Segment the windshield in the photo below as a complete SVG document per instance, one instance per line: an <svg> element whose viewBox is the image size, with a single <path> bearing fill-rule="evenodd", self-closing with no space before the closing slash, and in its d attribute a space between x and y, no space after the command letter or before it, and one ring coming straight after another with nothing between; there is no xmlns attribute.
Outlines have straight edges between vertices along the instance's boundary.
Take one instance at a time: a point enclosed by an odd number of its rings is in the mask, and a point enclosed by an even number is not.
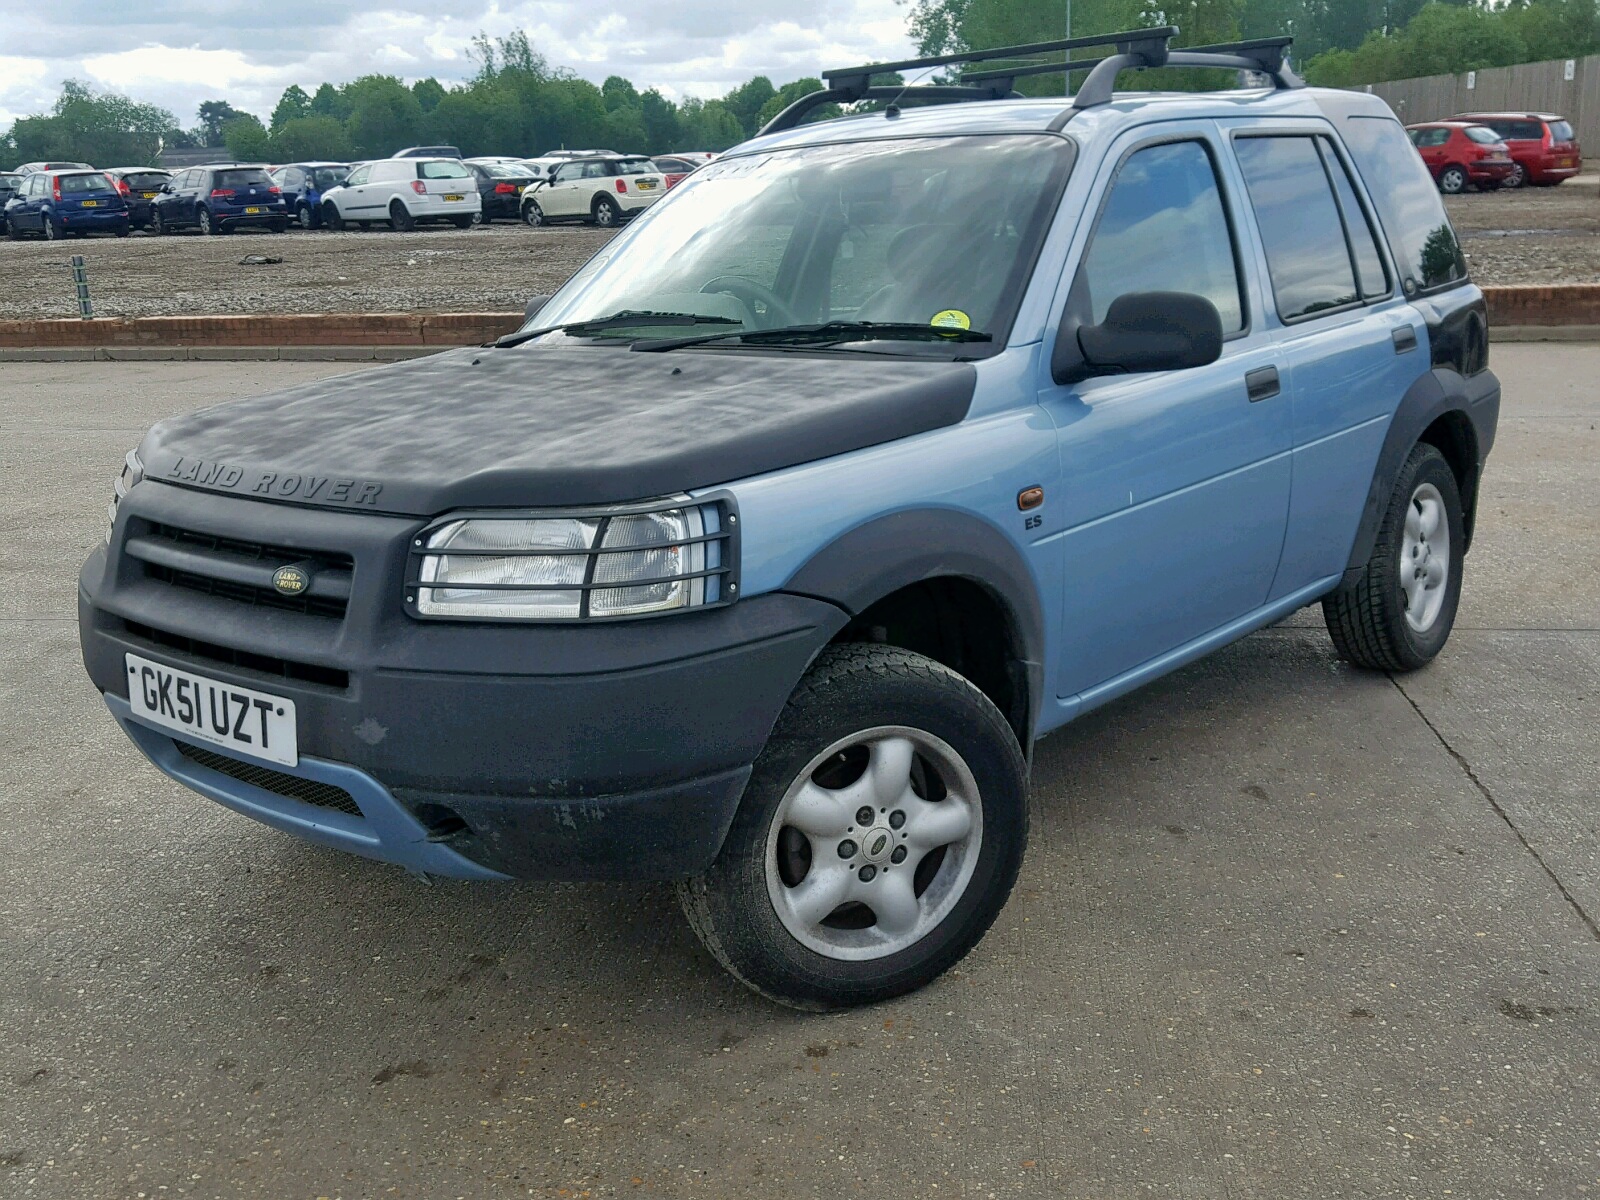
<svg viewBox="0 0 1600 1200"><path fill-rule="evenodd" d="M1476 143L1483 144L1492 144L1500 142L1500 136L1494 131L1482 126L1469 126L1464 131L1466 137Z"/></svg>
<svg viewBox="0 0 1600 1200"><path fill-rule="evenodd" d="M57 177L60 194L96 193L111 191L113 188L106 176L100 173L88 174L62 175Z"/></svg>
<svg viewBox="0 0 1600 1200"><path fill-rule="evenodd" d="M131 190L145 190L156 189L169 181L170 176L167 172L152 171L150 172L130 172L122 178Z"/></svg>
<svg viewBox="0 0 1600 1200"><path fill-rule="evenodd" d="M450 179L470 177L471 171L459 161L444 161L424 161L418 165L418 176L422 179Z"/></svg>
<svg viewBox="0 0 1600 1200"><path fill-rule="evenodd" d="M312 187L319 191L330 189L337 186L343 182L349 173L348 168L342 167L309 169L307 173Z"/></svg>
<svg viewBox="0 0 1600 1200"><path fill-rule="evenodd" d="M940 137L808 147L723 159L702 167L586 264L538 314L534 329L604 318L620 312L679 313L722 319L736 329L758 330L834 321L935 325L988 333L1001 347L1072 163L1073 144L1058 136L1027 134ZM908 353L929 353L926 342L896 347Z"/></svg>
<svg viewBox="0 0 1600 1200"><path fill-rule="evenodd" d="M517 165L505 164L483 164L482 168L488 176L495 178L515 179L528 177L529 171L525 168Z"/></svg>
<svg viewBox="0 0 1600 1200"><path fill-rule="evenodd" d="M273 184L264 169L218 171L215 176L214 187L218 189L233 189L255 187L269 187Z"/></svg>

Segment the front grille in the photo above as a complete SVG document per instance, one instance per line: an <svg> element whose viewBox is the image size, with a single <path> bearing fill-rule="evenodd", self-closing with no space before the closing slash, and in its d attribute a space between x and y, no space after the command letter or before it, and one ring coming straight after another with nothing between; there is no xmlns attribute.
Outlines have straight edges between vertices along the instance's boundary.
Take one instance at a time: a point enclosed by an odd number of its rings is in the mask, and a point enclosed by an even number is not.
<svg viewBox="0 0 1600 1200"><path fill-rule="evenodd" d="M248 763L174 738L175 746L183 756L201 766L270 792L315 806L336 810L357 817L364 816L349 792L336 786Z"/></svg>
<svg viewBox="0 0 1600 1200"><path fill-rule="evenodd" d="M341 620L346 613L354 563L349 555L233 539L151 522L129 541L128 552L142 561L146 577L170 586L180 587L254 606L304 613ZM310 591L286 597L271 586L272 571L291 565L302 567L313 578Z"/></svg>
<svg viewBox="0 0 1600 1200"><path fill-rule="evenodd" d="M343 670L299 662L227 647L172 633L129 620L123 620L123 628L131 637L184 654L190 657L280 678L340 689L349 688L349 673Z"/></svg>

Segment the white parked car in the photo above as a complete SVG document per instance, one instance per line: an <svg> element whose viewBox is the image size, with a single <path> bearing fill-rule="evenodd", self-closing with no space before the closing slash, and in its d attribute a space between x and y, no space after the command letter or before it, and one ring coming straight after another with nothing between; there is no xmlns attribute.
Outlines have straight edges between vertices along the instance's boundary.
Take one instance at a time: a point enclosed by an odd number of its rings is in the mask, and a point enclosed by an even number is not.
<svg viewBox="0 0 1600 1200"><path fill-rule="evenodd" d="M556 166L545 182L536 182L524 191L521 204L522 220L534 227L558 221L584 221L603 227L613 227L657 201L667 190L664 175L651 160L638 155L565 160Z"/></svg>
<svg viewBox="0 0 1600 1200"><path fill-rule="evenodd" d="M334 231L353 224L363 228L385 221L396 230L411 230L422 222L448 221L465 230L481 216L481 199L473 173L460 160L444 158L398 158L374 161L354 168L341 186L325 193L322 204L323 222Z"/></svg>
<svg viewBox="0 0 1600 1200"><path fill-rule="evenodd" d="M515 165L524 168L537 179L547 179L554 169L571 159L564 157L546 157L542 158L532 158L516 160Z"/></svg>

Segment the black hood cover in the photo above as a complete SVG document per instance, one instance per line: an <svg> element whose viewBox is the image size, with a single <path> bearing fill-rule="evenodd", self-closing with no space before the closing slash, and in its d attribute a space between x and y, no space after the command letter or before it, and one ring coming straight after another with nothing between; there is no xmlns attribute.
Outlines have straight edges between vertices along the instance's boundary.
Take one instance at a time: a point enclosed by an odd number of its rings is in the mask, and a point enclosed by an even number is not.
<svg viewBox="0 0 1600 1200"><path fill-rule="evenodd" d="M139 450L147 478L283 502L427 516L458 508L589 505L638 500L719 484L953 425L966 416L977 380L973 366L857 353L632 352L614 347L533 344L513 349L466 349L311 383L167 420L152 429Z"/></svg>

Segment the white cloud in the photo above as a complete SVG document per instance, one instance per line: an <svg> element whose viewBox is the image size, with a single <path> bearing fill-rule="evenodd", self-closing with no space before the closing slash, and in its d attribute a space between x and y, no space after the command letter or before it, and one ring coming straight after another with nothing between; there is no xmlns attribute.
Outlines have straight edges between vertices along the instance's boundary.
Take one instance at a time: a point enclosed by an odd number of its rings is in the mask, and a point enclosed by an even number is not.
<svg viewBox="0 0 1600 1200"><path fill-rule="evenodd" d="M266 118L287 84L339 83L376 70L413 79L434 75L447 84L464 80L475 69L466 51L479 31L494 37L525 28L539 53L597 83L614 73L675 98L718 96L757 73L781 83L834 66L906 56L912 50L905 32L907 9L893 0L808 0L800 20L793 0L375 0L372 10L329 0L163 0L107 5L101 0L57 0L42 11L35 6L6 15L8 56L0 57L0 129L18 116L48 108L64 78L84 78L169 109L189 125L201 100L220 98Z"/></svg>

